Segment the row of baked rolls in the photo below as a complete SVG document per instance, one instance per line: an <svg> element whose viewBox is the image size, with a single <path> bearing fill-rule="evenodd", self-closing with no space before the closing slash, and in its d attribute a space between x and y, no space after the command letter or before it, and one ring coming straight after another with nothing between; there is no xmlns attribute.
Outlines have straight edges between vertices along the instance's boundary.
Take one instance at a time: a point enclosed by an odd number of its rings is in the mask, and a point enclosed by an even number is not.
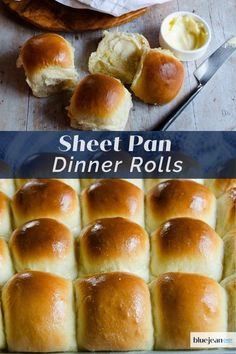
<svg viewBox="0 0 236 354"><path fill-rule="evenodd" d="M76 300L73 295L73 283L63 278L47 273L32 271L15 275L4 287L2 293L2 299L6 338L5 345L2 318L0 324L1 349L7 347L9 351L22 352L55 352L83 350L96 351L118 351L141 350L162 349L188 349L190 345L190 332L227 332L227 303L225 290L216 281L204 276L182 273L166 273L150 284L151 298L148 286L141 278L127 273L104 273L77 280L74 284ZM232 311L230 315L232 319L236 314L234 309L236 286L236 276L228 280L226 288L230 289L228 303Z"/></svg>
<svg viewBox="0 0 236 354"><path fill-rule="evenodd" d="M147 193L146 202L146 226L149 232L153 232L162 223L170 219L178 217L190 217L204 221L214 228L216 223L216 198L207 187L193 181L183 180L170 180L158 184ZM77 192L68 185L57 180L31 180L22 186L13 197L12 207L15 226L36 218L50 217L62 222L70 228L74 234L78 233L80 226L80 205ZM144 226L144 197L143 192L140 188L125 180L98 180L83 190L81 194L82 216L82 227L99 218L120 216L125 217ZM235 225L236 188L231 188L218 199L217 230L221 237ZM10 214L10 201L5 194L0 193L0 209L2 216L0 220L0 234L5 237L9 237L12 228Z"/></svg>
<svg viewBox="0 0 236 354"><path fill-rule="evenodd" d="M199 179L193 179L191 180L201 184L205 184L213 193L218 199L220 197L230 189L236 187L236 179L205 179L207 180ZM16 191L26 183L30 181L30 179L15 179L17 180L9 179L0 179L0 191L7 195L10 199L14 195ZM79 191L86 188L93 183L97 181L97 179L58 179L61 181L71 186L74 190ZM128 179L126 180L136 185L143 190L144 186L147 192L152 188L158 184L166 181L169 179L144 179L146 180L138 179Z"/></svg>
<svg viewBox="0 0 236 354"><path fill-rule="evenodd" d="M64 225L55 220L47 218L32 220L18 227L13 233L9 241L10 251L7 242L0 237L0 285L3 285L14 273L14 269L18 272L29 270L35 270L49 272L74 280L78 275L82 277L102 272L110 272L119 271L133 273L143 278L146 282L166 272L186 272L204 275L219 281L235 273L236 269L236 229L232 229L222 240L212 228L203 221L190 218L177 218L165 222L149 237L145 230L139 225L125 218L117 217L96 220L83 229L75 240L69 229Z"/></svg>

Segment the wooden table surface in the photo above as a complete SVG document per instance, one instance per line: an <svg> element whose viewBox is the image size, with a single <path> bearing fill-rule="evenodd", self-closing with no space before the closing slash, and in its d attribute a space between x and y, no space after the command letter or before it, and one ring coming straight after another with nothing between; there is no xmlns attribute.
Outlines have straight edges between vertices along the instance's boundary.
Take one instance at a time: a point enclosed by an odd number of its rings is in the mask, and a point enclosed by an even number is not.
<svg viewBox="0 0 236 354"><path fill-rule="evenodd" d="M0 8L0 130L69 130L69 124L65 108L68 103L70 95L65 93L45 99L38 99L33 97L25 82L24 73L16 68L15 64L19 48L30 36L42 32L18 19L7 12L1 3ZM199 96L179 118L170 130L236 130L236 54L222 68ZM193 11L206 19L209 23L213 31L213 39L207 56L229 38L236 34L236 0L177 0L154 7L143 17L113 30L143 33L148 39L152 47L158 47L158 36L160 24L163 18L172 12L180 10ZM172 103L164 107L152 107L134 99L134 107L131 113L127 127L128 130L146 130L150 129L175 107L197 84L192 74L199 62L190 62L186 65L186 76L185 85L179 97ZM86 74L88 59L91 52L95 50L102 35L101 31L74 34L65 34L66 38L71 41L76 50L76 65L82 78Z"/></svg>

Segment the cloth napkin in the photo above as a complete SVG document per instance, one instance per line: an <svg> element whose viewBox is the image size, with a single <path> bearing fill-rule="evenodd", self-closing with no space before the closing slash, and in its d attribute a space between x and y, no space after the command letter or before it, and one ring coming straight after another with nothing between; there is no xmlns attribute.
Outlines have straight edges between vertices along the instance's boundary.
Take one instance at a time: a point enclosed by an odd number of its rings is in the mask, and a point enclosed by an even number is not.
<svg viewBox="0 0 236 354"><path fill-rule="evenodd" d="M70 7L80 9L90 9L95 10L101 12L110 14L114 16L120 16L133 11L149 6L166 2L171 0L54 0L56 1Z"/></svg>

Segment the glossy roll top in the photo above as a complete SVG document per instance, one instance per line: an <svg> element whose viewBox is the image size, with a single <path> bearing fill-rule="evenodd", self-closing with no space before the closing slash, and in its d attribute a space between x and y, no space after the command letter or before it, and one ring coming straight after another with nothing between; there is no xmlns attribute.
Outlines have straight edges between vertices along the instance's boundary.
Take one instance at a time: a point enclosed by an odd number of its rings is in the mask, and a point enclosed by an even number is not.
<svg viewBox="0 0 236 354"><path fill-rule="evenodd" d="M110 272L119 271L132 273L138 275L148 282L149 278L149 238L145 230L139 225L124 218L118 217L114 218L107 218L98 220L92 223L83 230L78 240L79 244L78 246L80 255L80 275L86 275L103 272Z"/></svg>
<svg viewBox="0 0 236 354"><path fill-rule="evenodd" d="M223 332L227 331L227 303L225 291L217 282L210 278L201 275L181 273L166 273L160 277L151 284L152 301L155 331L155 349L172 350L181 350L190 349L190 332Z"/></svg>
<svg viewBox="0 0 236 354"><path fill-rule="evenodd" d="M34 219L43 218L52 218L67 225L72 232L77 232L79 228L79 202L77 193L69 186L57 180L33 180L23 185L23 186L18 190L13 199L12 206L16 226L19 226L24 223Z"/></svg>
<svg viewBox="0 0 236 354"><path fill-rule="evenodd" d="M91 222L97 219L111 217L116 217L118 216L127 218L143 226L144 224L144 200L143 191L134 185L124 180L104 180L100 180L93 184L83 191L81 196L82 210L83 226L87 225Z"/></svg>
<svg viewBox="0 0 236 354"><path fill-rule="evenodd" d="M71 99L70 105L68 109L68 114L71 120L71 126L74 128L86 130L123 130L126 124L128 118L129 112L132 107L132 103L131 96L127 89L123 86L119 80L103 74L94 74L86 77L79 83Z"/></svg>
<svg viewBox="0 0 236 354"><path fill-rule="evenodd" d="M212 192L206 187L196 182L185 180L171 180L164 182L157 185L147 193L146 204L146 223L147 227L150 232L154 231L162 223L170 219L180 217L188 217L204 221L212 227L215 228L216 216L216 199Z"/></svg>
<svg viewBox="0 0 236 354"><path fill-rule="evenodd" d="M23 45L21 49L20 54L18 61L22 64L28 76L31 76L40 71L48 67L70 68L74 66L74 57L73 50L69 42L64 39L63 37L53 33L47 33L38 35L31 38Z"/></svg>
<svg viewBox="0 0 236 354"><path fill-rule="evenodd" d="M119 351L142 350L151 350L153 345L153 334L151 310L150 297L147 284L140 278L126 273L104 273L76 281L75 286L76 292L77 320L79 324L77 328L77 338L80 350L101 351Z"/></svg>
<svg viewBox="0 0 236 354"><path fill-rule="evenodd" d="M69 229L64 225L55 220L46 218L44 219L37 219L29 222L18 227L13 233L10 240L10 246L16 270L20 272L27 270L36 270L54 273L70 279L75 279L77 273L77 269L74 252L74 239Z"/></svg>
<svg viewBox="0 0 236 354"><path fill-rule="evenodd" d="M220 281L222 276L223 251L224 245L222 240L210 226L200 220L188 218L178 218L176 219L172 219L162 224L152 235L152 246L151 269L153 275L156 276L168 272L185 272L205 275Z"/></svg>
<svg viewBox="0 0 236 354"><path fill-rule="evenodd" d="M15 275L3 288L2 297L5 323L5 327L8 349L9 351L28 352L51 352L76 351L75 323L73 291L72 283L68 280L48 273L38 272L28 272Z"/></svg>
<svg viewBox="0 0 236 354"><path fill-rule="evenodd" d="M134 78L131 88L136 96L146 103L160 105L166 104L174 99L181 90L184 80L185 73L183 64L169 51L158 49L151 49L145 51L142 57L139 68Z"/></svg>

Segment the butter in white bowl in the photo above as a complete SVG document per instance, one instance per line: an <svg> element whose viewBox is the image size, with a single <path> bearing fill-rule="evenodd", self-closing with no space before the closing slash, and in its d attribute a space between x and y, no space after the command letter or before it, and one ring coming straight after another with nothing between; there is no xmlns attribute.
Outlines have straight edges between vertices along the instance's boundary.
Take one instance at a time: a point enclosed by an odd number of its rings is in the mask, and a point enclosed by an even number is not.
<svg viewBox="0 0 236 354"><path fill-rule="evenodd" d="M177 12L168 16L163 22L161 26L160 35L160 43L162 47L171 50L180 60L185 61L195 60L198 59L204 55L210 43L211 39L211 31L209 25L200 17L192 13L188 12Z"/></svg>

